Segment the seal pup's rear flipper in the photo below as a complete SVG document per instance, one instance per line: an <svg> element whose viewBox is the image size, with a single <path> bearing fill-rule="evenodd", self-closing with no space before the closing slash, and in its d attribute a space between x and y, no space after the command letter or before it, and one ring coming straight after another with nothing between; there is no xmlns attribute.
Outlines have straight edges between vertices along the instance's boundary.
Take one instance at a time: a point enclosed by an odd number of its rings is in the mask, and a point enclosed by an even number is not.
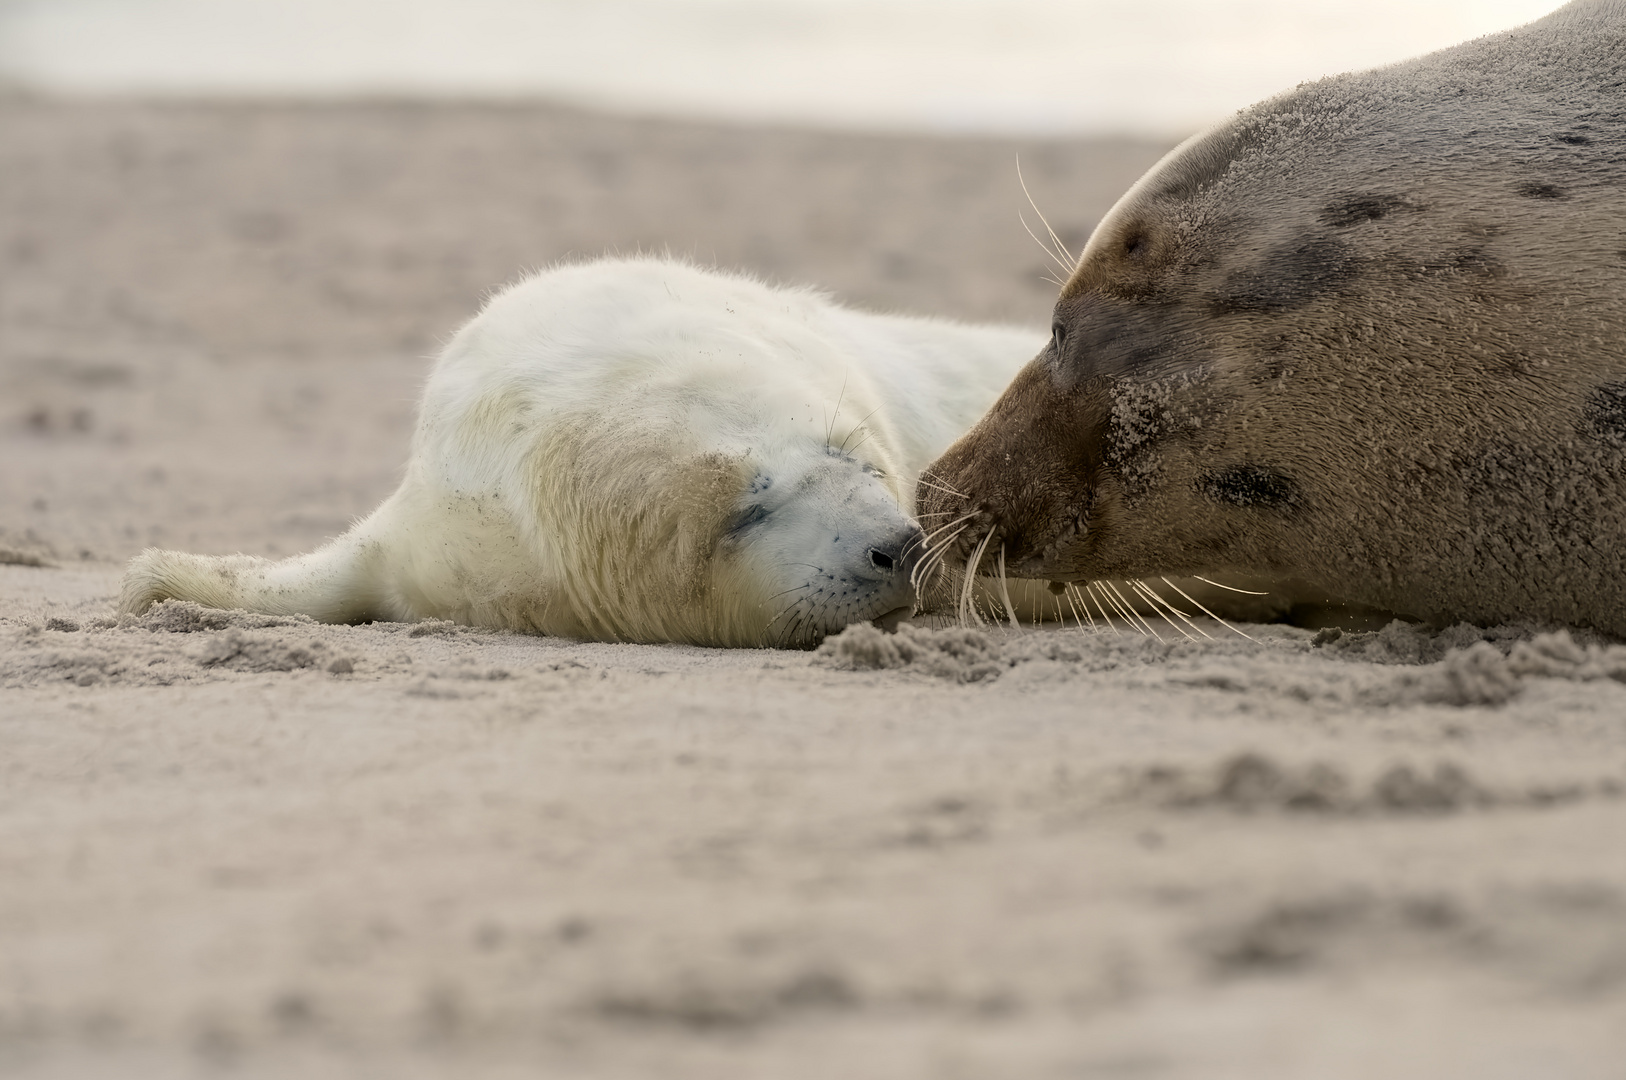
<svg viewBox="0 0 1626 1080"><path fill-rule="evenodd" d="M130 560L122 581L118 612L141 615L154 603L168 599L192 601L213 608L246 610L269 614L305 614L321 622L341 623L400 617L382 584L385 551L364 524L313 552L277 561L248 555L208 556L149 548Z"/></svg>

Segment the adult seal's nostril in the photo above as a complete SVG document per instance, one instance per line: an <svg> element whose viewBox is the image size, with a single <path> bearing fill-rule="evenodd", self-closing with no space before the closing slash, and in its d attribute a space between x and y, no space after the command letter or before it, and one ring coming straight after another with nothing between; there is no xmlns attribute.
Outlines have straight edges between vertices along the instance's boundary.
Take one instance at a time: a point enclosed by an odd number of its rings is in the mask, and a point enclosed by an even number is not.
<svg viewBox="0 0 1626 1080"><path fill-rule="evenodd" d="M879 571L891 572L899 561L896 555L878 548L871 548L869 552L869 558L872 566Z"/></svg>

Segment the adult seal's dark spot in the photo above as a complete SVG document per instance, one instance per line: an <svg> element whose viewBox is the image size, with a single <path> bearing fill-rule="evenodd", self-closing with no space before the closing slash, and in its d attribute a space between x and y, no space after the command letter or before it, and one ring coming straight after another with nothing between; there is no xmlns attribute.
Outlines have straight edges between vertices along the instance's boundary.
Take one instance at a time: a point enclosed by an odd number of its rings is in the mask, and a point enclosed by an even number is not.
<svg viewBox="0 0 1626 1080"><path fill-rule="evenodd" d="M1599 386L1587 396L1583 410L1582 432L1615 447L1626 447L1626 383L1617 382Z"/></svg>
<svg viewBox="0 0 1626 1080"><path fill-rule="evenodd" d="M1362 194L1345 197L1327 205L1317 217L1322 223L1338 229L1349 228L1365 222L1380 220L1397 211L1417 208L1403 197L1395 194Z"/></svg>
<svg viewBox="0 0 1626 1080"><path fill-rule="evenodd" d="M1019 374L984 419L933 465L919 501L933 521L973 516L950 558L995 537L1009 573L1054 581L1230 574L1302 583L1313 594L1430 620L1531 621L1589 626L1626 637L1626 321L1626 156L1601 150L1626 144L1626 4L1586 0L1526 26L1383 69L1309 83L1251 108L1177 148L1122 198L1097 228L1056 304L1054 344Z"/></svg>
<svg viewBox="0 0 1626 1080"><path fill-rule="evenodd" d="M1203 474L1198 479L1199 491L1214 501L1241 508L1289 508L1299 502L1299 489L1295 481L1279 472L1255 465L1238 465Z"/></svg>
<svg viewBox="0 0 1626 1080"><path fill-rule="evenodd" d="M1537 182L1527 182L1518 185L1517 189L1518 194L1527 198L1550 200L1557 200L1567 198L1569 194L1565 189L1554 184Z"/></svg>

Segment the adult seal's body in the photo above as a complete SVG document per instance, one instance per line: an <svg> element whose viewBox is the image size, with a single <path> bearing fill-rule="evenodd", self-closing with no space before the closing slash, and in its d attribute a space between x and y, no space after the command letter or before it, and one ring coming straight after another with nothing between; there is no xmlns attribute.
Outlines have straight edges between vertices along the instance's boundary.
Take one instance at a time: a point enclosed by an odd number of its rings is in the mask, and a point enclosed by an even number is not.
<svg viewBox="0 0 1626 1080"><path fill-rule="evenodd" d="M1626 3L1574 3L1535 23L1377 71L1321 80L1265 102L1177 148L1124 196L1097 228L1056 304L1052 341L1017 377L986 417L931 468L921 492L924 521L976 512L977 527L958 536L956 556L989 538L1012 574L1068 581L1170 574L1259 575L1343 601L1433 620L1567 622L1626 636Z"/></svg>
<svg viewBox="0 0 1626 1080"><path fill-rule="evenodd" d="M910 575L922 554L911 498L921 469L979 417L1043 338L1038 332L856 312L807 290L783 289L670 261L645 259L567 266L538 275L500 294L449 343L427 382L407 473L398 491L350 532L313 553L278 562L243 556L213 557L149 550L131 561L120 606L135 613L164 598L337 621L443 618L471 624L596 639L737 646L807 645L856 621L907 617L916 599Z"/></svg>

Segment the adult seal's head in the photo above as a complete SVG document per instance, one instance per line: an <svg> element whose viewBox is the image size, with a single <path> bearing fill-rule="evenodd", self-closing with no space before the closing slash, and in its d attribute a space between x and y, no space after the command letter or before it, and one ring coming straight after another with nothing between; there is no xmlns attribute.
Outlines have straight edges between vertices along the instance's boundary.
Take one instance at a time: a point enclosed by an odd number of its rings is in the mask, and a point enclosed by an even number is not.
<svg viewBox="0 0 1626 1080"><path fill-rule="evenodd" d="M924 521L979 515L957 542L963 552L992 532L1012 574L1066 580L1228 572L1296 579L1337 599L1435 620L1564 622L1626 635L1626 150L1626 3L1573 3L1539 22L1391 67L1312 83L1261 104L1176 149L1128 192L1097 228L1055 307L1053 337L978 425L930 468L919 492Z"/></svg>

